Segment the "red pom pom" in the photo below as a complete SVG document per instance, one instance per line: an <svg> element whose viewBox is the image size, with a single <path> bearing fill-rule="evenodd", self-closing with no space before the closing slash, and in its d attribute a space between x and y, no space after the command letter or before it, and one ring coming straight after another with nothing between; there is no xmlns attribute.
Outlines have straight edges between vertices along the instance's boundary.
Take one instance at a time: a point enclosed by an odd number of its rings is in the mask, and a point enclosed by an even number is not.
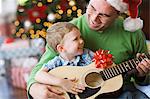
<svg viewBox="0 0 150 99"><path fill-rule="evenodd" d="M113 64L112 58L112 54L108 53L111 51L105 50L99 49L101 50L96 51L94 55L93 60L95 62L96 68L106 68Z"/></svg>

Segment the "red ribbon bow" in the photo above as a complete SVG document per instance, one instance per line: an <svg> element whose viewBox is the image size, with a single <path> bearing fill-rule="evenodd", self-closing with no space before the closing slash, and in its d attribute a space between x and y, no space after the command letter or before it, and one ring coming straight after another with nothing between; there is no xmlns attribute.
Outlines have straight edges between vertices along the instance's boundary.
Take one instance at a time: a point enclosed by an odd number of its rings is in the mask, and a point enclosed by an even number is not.
<svg viewBox="0 0 150 99"><path fill-rule="evenodd" d="M105 50L99 49L101 50L96 51L94 54L93 61L95 62L96 68L106 68L112 65L113 63L112 58L112 54L108 53L111 51Z"/></svg>

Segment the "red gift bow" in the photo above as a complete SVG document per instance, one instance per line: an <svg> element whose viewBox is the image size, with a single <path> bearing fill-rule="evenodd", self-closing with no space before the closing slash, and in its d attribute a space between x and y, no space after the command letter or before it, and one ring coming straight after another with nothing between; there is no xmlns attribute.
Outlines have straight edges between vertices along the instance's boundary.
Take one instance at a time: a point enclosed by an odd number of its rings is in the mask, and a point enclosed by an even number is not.
<svg viewBox="0 0 150 99"><path fill-rule="evenodd" d="M105 50L99 49L101 50L96 51L94 54L93 61L95 62L96 68L104 68L104 69L112 65L113 63L112 58L112 54L108 53L111 51Z"/></svg>
<svg viewBox="0 0 150 99"><path fill-rule="evenodd" d="M13 38L9 38L9 37L5 39L4 42L5 43L10 44L8 43L12 43L16 40Z"/></svg>

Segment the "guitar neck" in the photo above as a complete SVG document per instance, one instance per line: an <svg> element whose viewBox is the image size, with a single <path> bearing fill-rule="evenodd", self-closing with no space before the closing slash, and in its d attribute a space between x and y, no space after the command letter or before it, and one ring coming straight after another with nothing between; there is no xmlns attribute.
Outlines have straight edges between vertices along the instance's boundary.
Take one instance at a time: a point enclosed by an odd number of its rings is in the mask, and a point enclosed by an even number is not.
<svg viewBox="0 0 150 99"><path fill-rule="evenodd" d="M127 61L126 61L122 63L112 67L104 70L100 72L101 76L102 76L103 80L105 80L109 79L113 77L121 74L132 70L133 69L135 69L139 62L140 62L144 59L146 59L144 58L150 59L150 55L148 54L149 55L145 55L141 57L140 57Z"/></svg>

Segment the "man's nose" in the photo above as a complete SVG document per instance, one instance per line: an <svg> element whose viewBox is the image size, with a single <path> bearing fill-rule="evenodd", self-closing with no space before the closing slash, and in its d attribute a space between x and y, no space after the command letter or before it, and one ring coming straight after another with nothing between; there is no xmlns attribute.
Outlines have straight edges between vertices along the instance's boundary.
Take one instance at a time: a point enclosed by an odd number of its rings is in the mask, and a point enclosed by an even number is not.
<svg viewBox="0 0 150 99"><path fill-rule="evenodd" d="M101 16L100 18L99 13L95 12L93 15L93 21L97 23L101 23Z"/></svg>
<svg viewBox="0 0 150 99"><path fill-rule="evenodd" d="M93 15L93 20L96 21L100 18L99 17L97 13L95 12Z"/></svg>

